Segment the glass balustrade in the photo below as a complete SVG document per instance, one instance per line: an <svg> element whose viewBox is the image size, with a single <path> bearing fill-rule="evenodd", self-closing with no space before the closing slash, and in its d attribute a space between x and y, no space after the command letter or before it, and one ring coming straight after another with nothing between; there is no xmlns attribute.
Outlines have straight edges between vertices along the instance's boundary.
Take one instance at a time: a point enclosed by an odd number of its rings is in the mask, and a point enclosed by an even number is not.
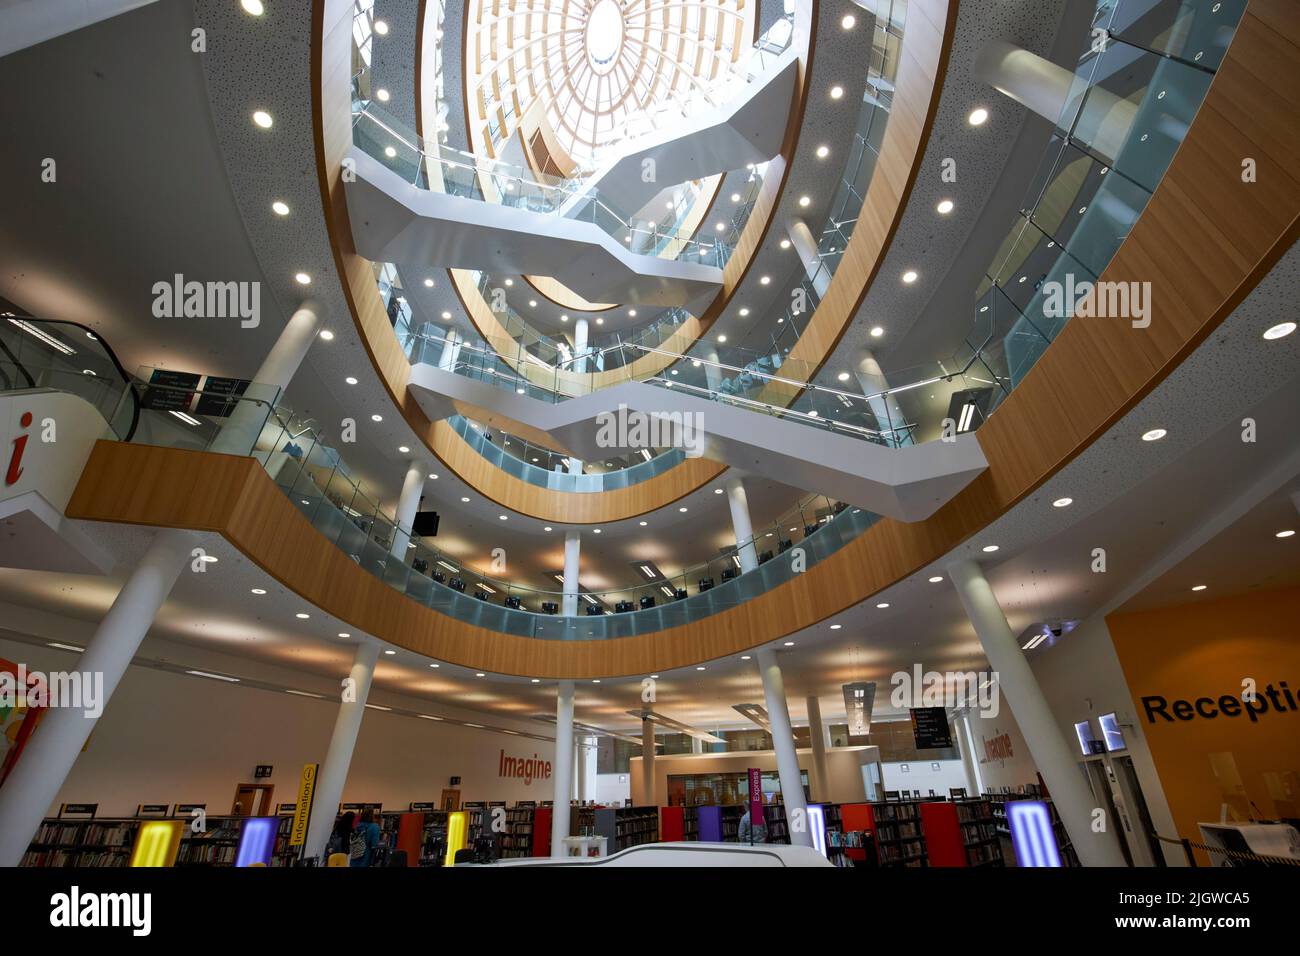
<svg viewBox="0 0 1300 956"><path fill-rule="evenodd" d="M28 390L55 390L77 395L94 406L104 419L113 435L122 440L132 440L139 422L140 401L129 376L111 349L88 327L75 323L47 320L7 312L0 315L0 392Z"/></svg>

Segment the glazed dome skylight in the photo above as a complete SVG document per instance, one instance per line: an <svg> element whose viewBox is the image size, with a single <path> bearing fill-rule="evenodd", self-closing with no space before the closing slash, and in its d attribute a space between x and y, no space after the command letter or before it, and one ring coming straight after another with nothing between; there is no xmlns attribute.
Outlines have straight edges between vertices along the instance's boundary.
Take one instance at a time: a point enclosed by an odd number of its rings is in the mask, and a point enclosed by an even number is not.
<svg viewBox="0 0 1300 956"><path fill-rule="evenodd" d="M467 28L466 103L473 145L499 153L521 123L527 137L544 124L554 133L554 143L580 166L599 162L605 152L622 141L681 122L682 118L725 101L729 85L742 80L755 37L754 2L739 0L472 0Z"/></svg>

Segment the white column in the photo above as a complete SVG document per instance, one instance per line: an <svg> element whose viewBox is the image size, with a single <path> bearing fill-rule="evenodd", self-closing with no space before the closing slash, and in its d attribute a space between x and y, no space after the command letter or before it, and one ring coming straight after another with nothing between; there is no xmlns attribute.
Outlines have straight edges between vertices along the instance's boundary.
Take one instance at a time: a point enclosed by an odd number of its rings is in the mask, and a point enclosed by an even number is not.
<svg viewBox="0 0 1300 956"><path fill-rule="evenodd" d="M1005 95L1059 126L1068 105L1071 116L1078 108L1077 100L1084 92L1084 86L1078 82L1076 74L1038 55L1001 40L992 40L982 49L976 61L976 77ZM1137 104L1119 97L1101 86L1094 86L1087 94L1087 105L1077 125L1076 135L1101 154L1112 159L1118 156L1135 121Z"/></svg>
<svg viewBox="0 0 1300 956"><path fill-rule="evenodd" d="M580 732L575 737L575 757L577 761L576 786L576 797L579 802L585 802L590 798L589 791L588 738Z"/></svg>
<svg viewBox="0 0 1300 956"><path fill-rule="evenodd" d="M691 746L693 754L700 754L704 753L703 744L703 740L698 737L691 736Z"/></svg>
<svg viewBox="0 0 1300 956"><path fill-rule="evenodd" d="M574 370L580 373L586 373L588 364L587 354L588 350L588 338L589 328L587 318L578 318L575 323L574 332Z"/></svg>
<svg viewBox="0 0 1300 956"><path fill-rule="evenodd" d="M713 365L704 365L707 388L711 391L717 391L720 387L722 379L722 369L716 366L721 362L717 349L711 347L706 350L704 358Z"/></svg>
<svg viewBox="0 0 1300 956"><path fill-rule="evenodd" d="M853 371L856 380L881 431L900 429L907 421L894 395L881 394L889 388L889 383L872 350L860 349ZM910 437L903 431L891 431L887 434L895 444L911 444Z"/></svg>
<svg viewBox="0 0 1300 956"><path fill-rule="evenodd" d="M408 465L395 516L397 525L391 550L392 555L404 564L414 520L424 488L425 471L423 462L413 459Z"/></svg>
<svg viewBox="0 0 1300 956"><path fill-rule="evenodd" d="M978 563L967 559L953 564L948 572L1000 686L1079 857L1084 866L1126 866L1113 832L1119 821L1111 821L1106 833L1092 833L1092 812L1096 804L1083 773L1034 676Z"/></svg>
<svg viewBox="0 0 1300 956"><path fill-rule="evenodd" d="M642 783L642 791L639 797L639 806L656 806L655 756L656 752L655 741L655 725L654 721L643 718L642 739L643 758L642 763L643 774Z"/></svg>
<svg viewBox="0 0 1300 956"><path fill-rule="evenodd" d="M968 784L967 793L974 798L982 793L982 782L978 768L978 758L974 750L974 742L968 714L961 713L956 716L953 722L954 735L958 742Z"/></svg>
<svg viewBox="0 0 1300 956"><path fill-rule="evenodd" d="M100 712L91 717L80 707L49 708L0 792L0 867L17 866L96 724L104 705L108 702L180 574L192 560L191 551L197 539L189 532L165 528L157 533L115 599L76 664L77 671L94 685L102 675L97 701L85 700Z"/></svg>
<svg viewBox="0 0 1300 956"><path fill-rule="evenodd" d="M753 534L745 490L741 477L733 476L727 480L725 487L738 550L741 574L758 568L757 554L753 541Z"/></svg>
<svg viewBox="0 0 1300 956"><path fill-rule="evenodd" d="M582 460L574 457L569 457L564 460L568 474L583 474L584 464Z"/></svg>
<svg viewBox="0 0 1300 956"><path fill-rule="evenodd" d="M560 681L557 688L556 739L555 755L551 847L552 858L565 856L564 838L570 835L570 801L572 768L572 747L567 744L572 739L574 711L574 683L570 681Z"/></svg>
<svg viewBox="0 0 1300 956"><path fill-rule="evenodd" d="M274 400L280 399L299 368L319 330L322 308L309 299L301 304L286 324L253 378L248 395L270 401L271 397L261 393L267 386L277 391ZM251 401L239 401L212 444L210 451L247 456L253 448L270 412L267 405Z"/></svg>
<svg viewBox="0 0 1300 956"><path fill-rule="evenodd" d="M775 653L771 648L759 648L755 655L762 680L786 816L789 826L791 843L795 845L812 846L812 838L807 825L807 806L792 731L781 671L777 663ZM796 816L803 817L805 825L797 830L793 823Z"/></svg>
<svg viewBox="0 0 1300 956"><path fill-rule="evenodd" d="M452 371L459 355L462 337L457 329L451 328L444 331L444 342L438 365L440 369Z"/></svg>
<svg viewBox="0 0 1300 956"><path fill-rule="evenodd" d="M806 703L814 768L812 783L812 791L814 798L826 801L831 799L824 727L820 710L820 701L816 695L807 697Z"/></svg>
<svg viewBox="0 0 1300 956"><path fill-rule="evenodd" d="M576 530L567 530L565 536L563 578L563 592L561 613L566 616L576 616L578 612L579 588L580 532Z"/></svg>
<svg viewBox="0 0 1300 956"><path fill-rule="evenodd" d="M819 298L824 297L829 287L832 277L829 269L820 268L821 261L817 238L809 227L802 220L794 219L787 222L787 234L795 251L803 265L806 277L811 281L815 292Z"/></svg>
<svg viewBox="0 0 1300 956"><path fill-rule="evenodd" d="M378 643L363 636L355 651L346 689L341 702L325 759L319 770L313 804L304 851L306 857L322 858L334 825L356 742L361 725L379 651Z"/></svg>

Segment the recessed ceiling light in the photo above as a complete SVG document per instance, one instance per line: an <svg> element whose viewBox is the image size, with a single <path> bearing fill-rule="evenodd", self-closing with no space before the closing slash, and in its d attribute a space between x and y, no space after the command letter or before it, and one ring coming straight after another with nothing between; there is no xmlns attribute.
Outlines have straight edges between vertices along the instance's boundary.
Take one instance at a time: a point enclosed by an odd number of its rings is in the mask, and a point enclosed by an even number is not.
<svg viewBox="0 0 1300 956"><path fill-rule="evenodd" d="M1064 497L1057 499L1053 502L1053 506L1057 508L1062 508L1067 507L1073 503L1073 499L1069 497Z"/></svg>
<svg viewBox="0 0 1300 956"><path fill-rule="evenodd" d="M461 499L462 503L467 503L471 500L470 499L469 497L464 497L464 495Z"/></svg>
<svg viewBox="0 0 1300 956"><path fill-rule="evenodd" d="M346 639L351 637L351 634L348 632L339 632L337 635L339 638Z"/></svg>
<svg viewBox="0 0 1300 956"><path fill-rule="evenodd" d="M348 376L350 377L345 378L345 383L349 385L356 385L359 381L354 377Z"/></svg>
<svg viewBox="0 0 1300 956"><path fill-rule="evenodd" d="M782 239L779 245L782 250L790 248L791 244L790 239Z"/></svg>
<svg viewBox="0 0 1300 956"><path fill-rule="evenodd" d="M486 676L485 673L481 672L476 672L476 677L482 678Z"/></svg>
<svg viewBox="0 0 1300 956"><path fill-rule="evenodd" d="M1286 529L1288 530L1283 530L1276 533L1275 537L1280 538L1288 538L1295 535L1295 531L1291 529Z"/></svg>
<svg viewBox="0 0 1300 956"><path fill-rule="evenodd" d="M304 272L300 272L295 275L295 279L299 284L304 285L310 284L311 280L310 275Z"/></svg>
<svg viewBox="0 0 1300 956"><path fill-rule="evenodd" d="M884 329L879 326L874 326L870 331L871 337L881 337L884 333Z"/></svg>
<svg viewBox="0 0 1300 956"><path fill-rule="evenodd" d="M981 126L988 118L988 111L983 108L977 108L970 113L968 119L968 123L973 126Z"/></svg>
<svg viewBox="0 0 1300 956"><path fill-rule="evenodd" d="M788 642L784 642L783 646L787 647L791 647L795 646L795 642L791 641L786 641Z"/></svg>
<svg viewBox="0 0 1300 956"><path fill-rule="evenodd" d="M504 284L508 287L513 287L513 279L507 277Z"/></svg>
<svg viewBox="0 0 1300 956"><path fill-rule="evenodd" d="M425 278L424 283L425 287L431 288L435 286L435 281L431 278Z"/></svg>
<svg viewBox="0 0 1300 956"><path fill-rule="evenodd" d="M438 480L439 475L432 473L431 472L428 476L429 479L434 480Z"/></svg>
<svg viewBox="0 0 1300 956"><path fill-rule="evenodd" d="M601 683L601 679L592 679L590 683L597 684Z"/></svg>
<svg viewBox="0 0 1300 956"><path fill-rule="evenodd" d="M801 207L806 207L810 205L811 199L809 196L805 195L801 196L798 202Z"/></svg>
<svg viewBox="0 0 1300 956"><path fill-rule="evenodd" d="M856 20L852 14L845 14L841 21L841 25L844 30L850 30L855 26Z"/></svg>
<svg viewBox="0 0 1300 956"><path fill-rule="evenodd" d="M215 556L205 554L200 558L201 562L206 563L218 563L219 559Z"/></svg>
<svg viewBox="0 0 1300 956"><path fill-rule="evenodd" d="M599 325L603 325L604 320L603 317L598 317L596 320L596 324Z"/></svg>
<svg viewBox="0 0 1300 956"><path fill-rule="evenodd" d="M936 576L932 576L927 580L931 583L938 583L944 580L942 576Z"/></svg>
<svg viewBox="0 0 1300 956"><path fill-rule="evenodd" d="M282 201L277 200L272 203L272 209L277 215L284 216L288 215L290 211L290 207Z"/></svg>
<svg viewBox="0 0 1300 956"><path fill-rule="evenodd" d="M257 588L252 588L251 593L255 595L264 595L267 593L265 589Z"/></svg>
<svg viewBox="0 0 1300 956"><path fill-rule="evenodd" d="M914 283L918 277L918 273L913 270L907 270L902 276L902 281L907 284Z"/></svg>
<svg viewBox="0 0 1300 956"><path fill-rule="evenodd" d="M440 668L440 664L435 662L436 663L430 663L429 666L431 668Z"/></svg>
<svg viewBox="0 0 1300 956"><path fill-rule="evenodd" d="M720 334L717 338L718 343L725 343L727 340L727 336L724 334Z"/></svg>
<svg viewBox="0 0 1300 956"><path fill-rule="evenodd" d="M628 312L629 317L637 317L637 309L629 309Z"/></svg>
<svg viewBox="0 0 1300 956"><path fill-rule="evenodd" d="M388 91L383 88L376 89L376 98L381 102L388 102L390 95Z"/></svg>
<svg viewBox="0 0 1300 956"><path fill-rule="evenodd" d="M320 338L325 341L332 341L334 338L334 333L327 329L322 331L318 334Z"/></svg>
<svg viewBox="0 0 1300 956"><path fill-rule="evenodd" d="M721 222L717 222L714 227L716 232L721 232L725 230L725 223Z"/></svg>
<svg viewBox="0 0 1300 956"><path fill-rule="evenodd" d="M383 652L387 655L392 656L396 654L396 651L391 649L387 649Z"/></svg>
<svg viewBox="0 0 1300 956"><path fill-rule="evenodd" d="M295 615L299 619L309 619L310 615L304 612L299 612Z"/></svg>
<svg viewBox="0 0 1300 956"><path fill-rule="evenodd" d="M452 314L448 311L445 311L441 313L442 320L449 320L452 318Z"/></svg>
<svg viewBox="0 0 1300 956"><path fill-rule="evenodd" d="M643 527L647 526L647 522L645 521L640 521L638 525Z"/></svg>
<svg viewBox="0 0 1300 956"><path fill-rule="evenodd" d="M384 150L385 156L388 158L395 158L397 154L396 149L390 145L385 147Z"/></svg>
<svg viewBox="0 0 1300 956"><path fill-rule="evenodd" d="M945 215L951 212L954 207L953 201L946 199L939 202L936 209L939 214Z"/></svg>
<svg viewBox="0 0 1300 956"><path fill-rule="evenodd" d="M698 671L703 671L706 669L705 666L697 666L696 669Z"/></svg>
<svg viewBox="0 0 1300 956"><path fill-rule="evenodd" d="M819 158L826 158L829 154L830 151L828 146L822 145L817 148L816 155Z"/></svg>
<svg viewBox="0 0 1300 956"><path fill-rule="evenodd" d="M385 20L375 19L373 27L374 31L377 35L382 36L387 35L389 28Z"/></svg>
<svg viewBox="0 0 1300 956"><path fill-rule="evenodd" d="M500 520L504 521L508 520L508 516L503 514L498 516Z"/></svg>
<svg viewBox="0 0 1300 956"><path fill-rule="evenodd" d="M724 493L722 488L717 488L715 489L714 490L714 494L720 494Z"/></svg>
<svg viewBox="0 0 1300 956"><path fill-rule="evenodd" d="M1162 428L1155 428L1146 432L1141 436L1143 441L1150 442L1159 440L1163 438L1167 435L1167 430Z"/></svg>
<svg viewBox="0 0 1300 956"><path fill-rule="evenodd" d="M404 454L409 453L409 447L404 445L398 447L398 452Z"/></svg>
<svg viewBox="0 0 1300 956"><path fill-rule="evenodd" d="M265 9L262 0L241 0L241 7L249 14L255 16L259 16L263 15Z"/></svg>
<svg viewBox="0 0 1300 956"><path fill-rule="evenodd" d="M1294 332L1297 327L1297 323L1293 321L1288 321L1272 326L1263 333L1263 338L1267 340L1274 340L1282 338Z"/></svg>
<svg viewBox="0 0 1300 956"><path fill-rule="evenodd" d="M831 99L836 100L840 99L843 95L844 91L841 86L835 85L837 86L832 86L829 92Z"/></svg>
<svg viewBox="0 0 1300 956"><path fill-rule="evenodd" d="M999 545L987 545L982 548L982 551L986 553L992 553L998 551L1000 547Z"/></svg>
<svg viewBox="0 0 1300 956"><path fill-rule="evenodd" d="M1205 585L1198 585L1191 588L1192 591L1197 592L1205 590L1208 587Z"/></svg>
<svg viewBox="0 0 1300 956"><path fill-rule="evenodd" d="M599 534L601 533L601 529L597 528L593 529L593 534Z"/></svg>
<svg viewBox="0 0 1300 956"><path fill-rule="evenodd" d="M881 602L876 604L876 609L886 609L890 607L890 604L887 602Z"/></svg>
<svg viewBox="0 0 1300 956"><path fill-rule="evenodd" d="M679 508L679 512L681 513L685 513L688 511L688 507L683 506Z"/></svg>
<svg viewBox="0 0 1300 956"><path fill-rule="evenodd" d="M746 306L740 309L738 314L742 317L749 316L750 311Z"/></svg>
<svg viewBox="0 0 1300 956"><path fill-rule="evenodd" d="M270 129L273 125L273 119L269 113L262 110L258 110L253 113L252 118L255 124L264 129Z"/></svg>
<svg viewBox="0 0 1300 956"><path fill-rule="evenodd" d="M837 630L842 629L843 624L833 624L829 626L831 630Z"/></svg>
<svg viewBox="0 0 1300 956"><path fill-rule="evenodd" d="M733 203L738 203L741 199L741 195L738 193L734 193L729 197Z"/></svg>
<svg viewBox="0 0 1300 956"><path fill-rule="evenodd" d="M371 418L373 422L379 423L377 422L382 422L382 415L376 414L372 414Z"/></svg>
<svg viewBox="0 0 1300 956"><path fill-rule="evenodd" d="M850 376L848 372L840 372L837 377L838 381L845 382L849 380Z"/></svg>

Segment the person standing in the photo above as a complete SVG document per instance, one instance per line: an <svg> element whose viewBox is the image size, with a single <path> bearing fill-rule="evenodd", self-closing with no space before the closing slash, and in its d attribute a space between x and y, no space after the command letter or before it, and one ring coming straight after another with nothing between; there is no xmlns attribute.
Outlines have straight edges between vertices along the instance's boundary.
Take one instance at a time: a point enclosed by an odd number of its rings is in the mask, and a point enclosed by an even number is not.
<svg viewBox="0 0 1300 956"><path fill-rule="evenodd" d="M350 867L370 867L376 847L380 844L381 836L380 826L375 822L375 814L373 808L364 808L350 837Z"/></svg>

